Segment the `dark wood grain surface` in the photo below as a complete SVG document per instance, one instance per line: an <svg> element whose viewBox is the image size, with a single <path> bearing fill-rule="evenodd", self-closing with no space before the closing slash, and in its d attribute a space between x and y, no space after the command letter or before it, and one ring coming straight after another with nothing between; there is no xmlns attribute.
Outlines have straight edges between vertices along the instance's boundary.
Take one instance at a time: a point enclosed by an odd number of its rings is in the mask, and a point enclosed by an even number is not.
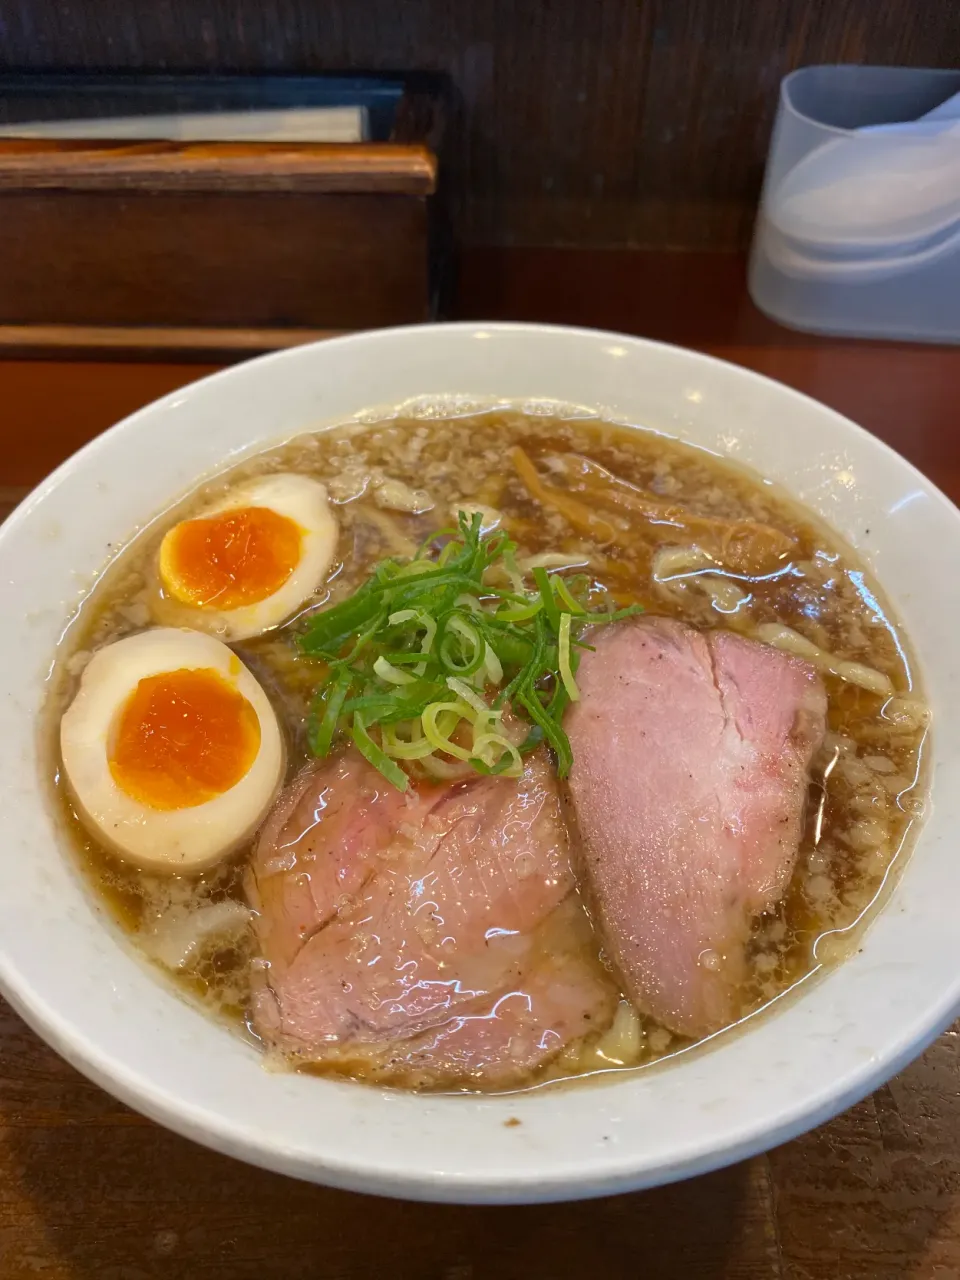
<svg viewBox="0 0 960 1280"><path fill-rule="evenodd" d="M799 64L843 61L951 67L960 60L960 4L949 0L543 0L191 0L4 0L0 24L0 68L14 70L293 72L423 69L448 73L464 107L452 152L460 196L460 231L472 243L737 247L747 243L780 77Z"/></svg>
<svg viewBox="0 0 960 1280"><path fill-rule="evenodd" d="M11 355L77 352L81 355L179 352L192 359L255 349L258 333L266 350L279 345L283 329L292 343L318 330L342 330L425 320L446 297L450 273L449 218L438 182L451 106L447 85L439 77L420 74L384 81L356 76L335 92L368 98L378 140L354 144L21 138L0 138L0 343ZM185 102L211 109L231 97L240 107L265 97L272 102L303 102L341 82L322 77L25 76L0 77L0 114L54 116L118 109L183 111Z"/></svg>
<svg viewBox="0 0 960 1280"><path fill-rule="evenodd" d="M0 352L14 359L22 358L91 360L104 357L113 358L183 360L200 363L241 359L332 336L342 330L302 328L298 326L269 328L203 327L195 324L179 326L59 324L0 324Z"/></svg>
<svg viewBox="0 0 960 1280"><path fill-rule="evenodd" d="M389 194L137 191L122 195L96 191L50 193L0 190L0 323L8 325L154 326L347 329L419 321L430 314L428 218L424 198Z"/></svg>
<svg viewBox="0 0 960 1280"><path fill-rule="evenodd" d="M352 193L426 196L435 192L437 171L436 156L424 145L284 143L207 143L22 140L0 140L0 191L62 190L83 191L219 192Z"/></svg>
<svg viewBox="0 0 960 1280"><path fill-rule="evenodd" d="M678 1186L578 1205L491 1209L426 1206L376 1200L292 1182L210 1153L142 1119L81 1078L0 1004L0 1279L7 1280L144 1280L172 1277L206 1280L582 1280L954 1280L960 1276L960 1034L951 1029L915 1064L858 1106L819 1130L753 1161ZM465 263L462 311L470 317L542 319L605 325L696 346L781 379L851 415L917 463L956 500L960 498L960 350L819 340L789 333L764 320L747 302L737 257L524 253L472 257ZM127 412L209 371L201 365L0 362L4 448L0 455L0 514L64 455Z"/></svg>

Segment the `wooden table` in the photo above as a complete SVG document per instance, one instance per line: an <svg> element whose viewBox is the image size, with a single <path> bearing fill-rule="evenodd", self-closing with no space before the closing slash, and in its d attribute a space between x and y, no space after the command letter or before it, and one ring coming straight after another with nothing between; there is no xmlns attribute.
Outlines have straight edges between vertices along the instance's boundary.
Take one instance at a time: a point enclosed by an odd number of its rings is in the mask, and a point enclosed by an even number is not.
<svg viewBox="0 0 960 1280"><path fill-rule="evenodd" d="M154 1277L356 1280L621 1280L906 1280L960 1278L960 1037L955 1027L901 1075L834 1122L763 1157L675 1187L577 1205L490 1209L428 1206L366 1198L301 1184L235 1163L157 1128L79 1077L0 1003L0 1279L143 1280ZM952 497L960 501L960 349L828 341L792 334L767 322L748 303L739 258L551 251L477 252L464 264L461 311L467 317L537 319L596 325L682 342L778 378L848 414L912 459ZM0 454L0 514L67 453L132 409L209 371L200 365L8 362L0 364L4 448Z"/></svg>

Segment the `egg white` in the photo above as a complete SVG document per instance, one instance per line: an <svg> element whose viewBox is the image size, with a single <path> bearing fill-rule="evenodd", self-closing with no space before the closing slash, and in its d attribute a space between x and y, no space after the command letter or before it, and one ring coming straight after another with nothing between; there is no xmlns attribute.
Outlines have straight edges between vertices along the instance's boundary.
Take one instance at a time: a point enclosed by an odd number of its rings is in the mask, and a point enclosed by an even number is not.
<svg viewBox="0 0 960 1280"><path fill-rule="evenodd" d="M180 873L199 871L217 863L249 838L273 803L281 785L285 763L284 743L277 718L262 688L233 652L218 640L198 632L172 628L158 628L120 640L98 651L86 666L76 696L61 719L60 740L64 774L82 822L124 859L145 870ZM258 718L261 736L258 752L246 774L231 788L205 803L178 810L157 810L129 796L112 777L109 761L111 736L119 714L141 679L180 669L213 669L248 701Z"/></svg>
<svg viewBox="0 0 960 1280"><path fill-rule="evenodd" d="M338 534L337 522L330 508L325 485L310 477L289 473L280 473L256 479L231 489L219 500L195 513L190 519L200 519L234 509L263 506L295 522L301 530L301 552L299 561L286 581L272 594L257 602L228 610L195 606L177 599L163 581L158 566L157 571L165 594L155 602L153 612L158 621L199 629L231 642L258 635L283 623L305 603L324 580L334 558Z"/></svg>

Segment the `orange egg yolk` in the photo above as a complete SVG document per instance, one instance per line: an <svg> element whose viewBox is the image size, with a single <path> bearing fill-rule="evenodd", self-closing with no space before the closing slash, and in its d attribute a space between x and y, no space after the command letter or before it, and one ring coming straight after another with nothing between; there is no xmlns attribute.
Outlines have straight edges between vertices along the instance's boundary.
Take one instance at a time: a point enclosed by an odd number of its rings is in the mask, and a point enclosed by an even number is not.
<svg viewBox="0 0 960 1280"><path fill-rule="evenodd" d="M287 581L301 558L301 529L295 521L266 507L244 507L178 523L162 540L160 555L160 572L165 587L181 602L197 607L230 610L262 601L273 594Z"/></svg>
<svg viewBox="0 0 960 1280"><path fill-rule="evenodd" d="M115 781L128 796L156 810L173 810L197 806L226 792L244 777L258 754L261 738L259 721L251 704L214 669L181 669L142 678L122 709L113 738L108 764Z"/></svg>

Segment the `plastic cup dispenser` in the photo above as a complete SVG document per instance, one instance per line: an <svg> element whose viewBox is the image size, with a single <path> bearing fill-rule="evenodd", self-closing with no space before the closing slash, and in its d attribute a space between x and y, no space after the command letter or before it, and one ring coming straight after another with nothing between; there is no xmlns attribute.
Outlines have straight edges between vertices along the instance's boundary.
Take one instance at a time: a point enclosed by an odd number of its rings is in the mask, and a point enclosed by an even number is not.
<svg viewBox="0 0 960 1280"><path fill-rule="evenodd" d="M771 317L793 328L829 334L937 342L960 342L960 71L854 66L816 66L799 69L783 80L750 260L749 285L754 302Z"/></svg>

